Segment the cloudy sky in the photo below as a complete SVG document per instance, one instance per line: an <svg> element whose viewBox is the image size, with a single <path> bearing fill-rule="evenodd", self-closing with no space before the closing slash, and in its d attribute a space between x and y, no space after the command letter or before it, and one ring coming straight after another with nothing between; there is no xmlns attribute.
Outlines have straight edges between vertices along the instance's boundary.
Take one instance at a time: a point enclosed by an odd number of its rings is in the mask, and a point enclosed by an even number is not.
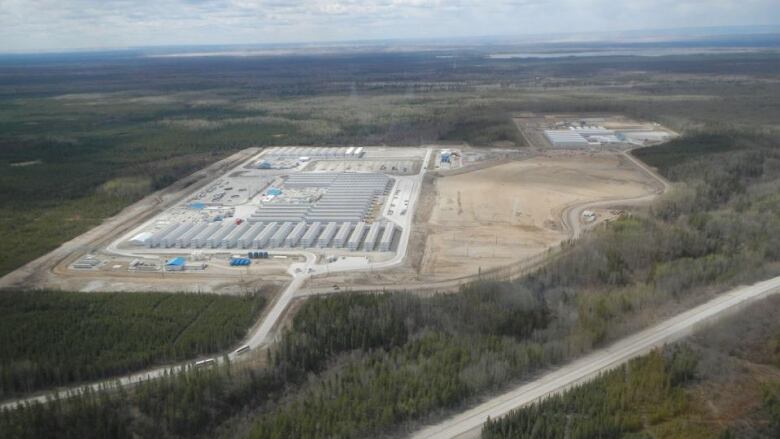
<svg viewBox="0 0 780 439"><path fill-rule="evenodd" d="M735 25L780 25L780 4L775 0L296 0L0 0L0 52L10 52L89 48L114 48L138 46L191 44L248 44L294 42L319 42L395 38L425 38L483 36L505 36L531 34Z"/></svg>

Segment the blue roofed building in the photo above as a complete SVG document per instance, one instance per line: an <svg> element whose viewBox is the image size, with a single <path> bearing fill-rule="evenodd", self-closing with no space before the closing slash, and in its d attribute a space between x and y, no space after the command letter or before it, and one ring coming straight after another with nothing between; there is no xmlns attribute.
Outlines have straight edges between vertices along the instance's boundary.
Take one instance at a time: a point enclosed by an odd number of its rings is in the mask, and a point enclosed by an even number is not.
<svg viewBox="0 0 780 439"><path fill-rule="evenodd" d="M182 257L176 257L166 261L165 266L165 271L184 271L186 264L186 260Z"/></svg>

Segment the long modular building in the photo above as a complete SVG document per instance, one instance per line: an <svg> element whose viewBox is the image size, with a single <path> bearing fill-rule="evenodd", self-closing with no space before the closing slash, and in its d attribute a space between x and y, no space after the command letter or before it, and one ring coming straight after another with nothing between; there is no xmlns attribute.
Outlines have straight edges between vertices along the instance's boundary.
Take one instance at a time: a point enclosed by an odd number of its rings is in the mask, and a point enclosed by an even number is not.
<svg viewBox="0 0 780 439"><path fill-rule="evenodd" d="M364 251L373 251L373 250L380 235L380 232L382 228L382 224L379 222L374 222L370 227L366 236L364 240L363 247Z"/></svg>
<svg viewBox="0 0 780 439"><path fill-rule="evenodd" d="M315 222L311 224L301 240L301 246L306 248L315 246L314 245L317 237L322 229L322 224L319 222Z"/></svg>
<svg viewBox="0 0 780 439"><path fill-rule="evenodd" d="M193 227L193 223L180 223L179 226L162 238L160 242L160 247L170 248L176 245L176 240L182 235L188 231Z"/></svg>
<svg viewBox="0 0 780 439"><path fill-rule="evenodd" d="M204 230L192 238L190 242L190 246L194 248L201 248L205 246L208 238L218 231L222 225L218 223L212 223L207 226Z"/></svg>
<svg viewBox="0 0 780 439"><path fill-rule="evenodd" d="M346 246L348 240L352 230L352 223L348 222L344 222L339 229L335 236L333 240L333 247L338 248L342 248Z"/></svg>
<svg viewBox="0 0 780 439"><path fill-rule="evenodd" d="M176 239L176 247L183 248L188 247L192 244L192 239L198 235L207 228L209 224L205 222L201 222L195 224L190 230L182 235Z"/></svg>
<svg viewBox="0 0 780 439"><path fill-rule="evenodd" d="M379 243L379 247L378 250L383 252L390 251L393 241L396 229L395 224L391 222L387 222L385 225L385 228Z"/></svg>
<svg viewBox="0 0 780 439"><path fill-rule="evenodd" d="M365 233L367 226L366 222L359 222L356 226L347 243L347 249L354 251L358 249Z"/></svg>
<svg viewBox="0 0 780 439"><path fill-rule="evenodd" d="M283 223L277 231L273 235L270 239L268 245L273 248L277 248L282 246L285 242L285 238L288 236L295 226L295 223L287 221Z"/></svg>
<svg viewBox="0 0 780 439"><path fill-rule="evenodd" d="M321 172L304 172L290 175L283 184L286 188L300 189L305 188L317 188L325 189L319 199L313 202L302 202L294 203L277 200L270 200L265 202L253 212L248 221L253 222L298 222L305 221L309 223L350 222L361 222L366 220L378 197L382 196L392 186L392 179L381 173L343 173Z"/></svg>
<svg viewBox="0 0 780 439"><path fill-rule="evenodd" d="M222 240L231 233L236 227L236 223L232 223L223 225L220 229L206 240L206 244L211 248L216 248L222 246Z"/></svg>
<svg viewBox="0 0 780 439"><path fill-rule="evenodd" d="M258 235L254 240L253 244L255 248L265 248L268 244L280 226L279 223L273 222L267 225Z"/></svg>
<svg viewBox="0 0 780 439"><path fill-rule="evenodd" d="M239 239L237 245L243 248L247 248L251 247L254 240L262 231L265 226L265 223L254 223L248 231L243 235Z"/></svg>
<svg viewBox="0 0 780 439"><path fill-rule="evenodd" d="M298 222L292 230L287 236L284 241L284 245L287 247L295 247L300 241L304 234L306 230L307 224L304 222Z"/></svg>
<svg viewBox="0 0 780 439"><path fill-rule="evenodd" d="M337 222L329 222L323 231L319 236L317 243L318 247L324 248L328 246L338 230L339 227Z"/></svg>
<svg viewBox="0 0 780 439"><path fill-rule="evenodd" d="M221 246L225 248L232 248L236 246L240 237L241 238L251 227L250 224L245 222L238 226L234 228L232 232L231 232L223 238L221 242Z"/></svg>
<svg viewBox="0 0 780 439"><path fill-rule="evenodd" d="M362 221L356 223L331 221L327 223L318 222L308 223L304 221L288 222L252 223L244 223L240 225L233 223L210 223L206 222L170 224L152 235L145 243L148 247L170 248L175 246L181 248L200 248L204 247L229 249L238 247L242 248L293 247L347 248L351 250L380 251L390 251L396 227L393 223L376 221L370 225Z"/></svg>

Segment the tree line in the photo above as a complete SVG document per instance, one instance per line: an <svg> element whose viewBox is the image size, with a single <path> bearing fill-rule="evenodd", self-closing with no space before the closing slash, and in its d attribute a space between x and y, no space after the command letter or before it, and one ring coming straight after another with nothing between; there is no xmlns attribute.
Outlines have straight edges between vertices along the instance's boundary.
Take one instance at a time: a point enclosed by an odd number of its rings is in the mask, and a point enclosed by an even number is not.
<svg viewBox="0 0 780 439"><path fill-rule="evenodd" d="M0 396L4 397L132 372L157 364L182 360L230 348L242 338L266 302L262 293L237 296L220 296L209 294L162 293L106 294L73 293L53 291L3 291L0 295L0 345L4 347L0 353Z"/></svg>

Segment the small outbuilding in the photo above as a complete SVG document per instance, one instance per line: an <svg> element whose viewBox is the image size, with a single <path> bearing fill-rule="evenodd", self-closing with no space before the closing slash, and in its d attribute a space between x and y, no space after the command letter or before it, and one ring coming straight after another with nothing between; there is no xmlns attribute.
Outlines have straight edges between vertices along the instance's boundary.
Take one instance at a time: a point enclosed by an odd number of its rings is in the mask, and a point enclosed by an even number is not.
<svg viewBox="0 0 780 439"><path fill-rule="evenodd" d="M186 260L182 257L176 257L166 261L165 266L165 271L184 271L186 264Z"/></svg>

